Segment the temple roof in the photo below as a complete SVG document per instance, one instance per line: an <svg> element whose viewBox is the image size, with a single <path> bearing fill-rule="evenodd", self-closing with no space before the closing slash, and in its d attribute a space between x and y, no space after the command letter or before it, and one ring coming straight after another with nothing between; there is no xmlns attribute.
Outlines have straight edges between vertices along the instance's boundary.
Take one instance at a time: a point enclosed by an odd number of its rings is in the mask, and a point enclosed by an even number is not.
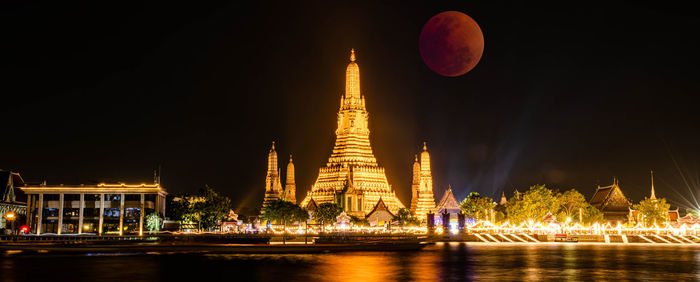
<svg viewBox="0 0 700 282"><path fill-rule="evenodd" d="M614 211L627 212L631 206L631 204L627 198L623 194L618 184L617 180L614 180L613 184L608 186L602 187L599 186L590 201L590 204L595 207L604 212L607 211Z"/></svg>
<svg viewBox="0 0 700 282"><path fill-rule="evenodd" d="M542 221L548 223L557 223L557 221L556 216L551 213L551 211L548 211L546 215L544 216Z"/></svg>
<svg viewBox="0 0 700 282"><path fill-rule="evenodd" d="M367 215L366 217L368 217L375 213L376 212L386 212L392 215L392 217L395 216L389 209L384 202L382 198L380 198L376 205L373 208Z"/></svg>
<svg viewBox="0 0 700 282"><path fill-rule="evenodd" d="M700 217L696 217L689 213L683 217L679 218L678 221L679 223L688 224L699 224L700 222Z"/></svg>
<svg viewBox="0 0 700 282"><path fill-rule="evenodd" d="M678 209L675 210L669 210L668 213L670 222L671 221L676 221L680 218Z"/></svg>
<svg viewBox="0 0 700 282"><path fill-rule="evenodd" d="M304 208L308 211L316 211L314 210L318 209L318 205L316 203L313 198L311 198L307 205Z"/></svg>
<svg viewBox="0 0 700 282"><path fill-rule="evenodd" d="M440 212L444 210L459 210L460 208L459 204L455 198L451 189L451 187L448 187L448 188L445 192L437 207L438 212Z"/></svg>

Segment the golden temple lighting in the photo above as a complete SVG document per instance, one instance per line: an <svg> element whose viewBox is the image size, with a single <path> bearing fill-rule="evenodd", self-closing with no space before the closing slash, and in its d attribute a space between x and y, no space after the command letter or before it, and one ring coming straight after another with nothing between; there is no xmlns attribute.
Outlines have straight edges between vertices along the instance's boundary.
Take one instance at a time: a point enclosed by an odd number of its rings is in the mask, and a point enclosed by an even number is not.
<svg viewBox="0 0 700 282"><path fill-rule="evenodd" d="M425 141L423 145L423 151L421 152L420 163L417 155L413 167L412 199L411 206L411 211L420 221L424 220L429 212L434 211L436 207L434 197L430 158Z"/></svg>
<svg viewBox="0 0 700 282"><path fill-rule="evenodd" d="M340 108L338 116L335 145L325 167L320 168L318 177L307 196L301 203L301 207L306 207L313 198L315 204L328 203L339 203L348 214L364 216L371 211L381 198L393 214L404 206L396 196L386 177L384 169L378 165L370 144L368 122L368 113L365 107L365 98L361 95L359 67L356 62L354 48L350 56L350 61L346 70L346 78L345 95L341 97Z"/></svg>

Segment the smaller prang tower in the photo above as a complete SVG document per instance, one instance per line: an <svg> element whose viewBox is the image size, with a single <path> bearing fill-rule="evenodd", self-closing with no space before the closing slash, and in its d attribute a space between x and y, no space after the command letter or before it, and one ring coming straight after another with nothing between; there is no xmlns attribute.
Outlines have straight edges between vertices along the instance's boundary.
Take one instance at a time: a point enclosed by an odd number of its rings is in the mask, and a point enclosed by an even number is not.
<svg viewBox="0 0 700 282"><path fill-rule="evenodd" d="M295 179L294 165L291 153L289 161L287 166L285 186L284 188L283 197L286 201L296 204L296 198L295 194L296 190Z"/></svg>
<svg viewBox="0 0 700 282"><path fill-rule="evenodd" d="M275 143L273 140L272 146L268 154L268 165L266 178L265 193L263 204L261 210L262 215L265 211L266 207L272 202L281 199L296 204L296 198L295 194L296 190L295 179L295 171L291 153L289 162L287 166L285 186L283 187L281 183L281 173L278 167L278 162L277 153L275 147Z"/></svg>
<svg viewBox="0 0 700 282"><path fill-rule="evenodd" d="M262 208L260 213L263 213L268 205L272 202L281 198L282 198L282 193L283 191L280 179L280 174L278 168L278 164L277 153L275 149L275 143L273 140L271 148L268 154L268 162L266 180L265 190L265 194Z"/></svg>
<svg viewBox="0 0 700 282"><path fill-rule="evenodd" d="M427 213L435 209L435 203L434 199L432 175L431 171L430 158L426 143L424 142L420 158L420 163L417 157L416 158L413 167L412 198L411 207L411 212L421 221L425 220Z"/></svg>

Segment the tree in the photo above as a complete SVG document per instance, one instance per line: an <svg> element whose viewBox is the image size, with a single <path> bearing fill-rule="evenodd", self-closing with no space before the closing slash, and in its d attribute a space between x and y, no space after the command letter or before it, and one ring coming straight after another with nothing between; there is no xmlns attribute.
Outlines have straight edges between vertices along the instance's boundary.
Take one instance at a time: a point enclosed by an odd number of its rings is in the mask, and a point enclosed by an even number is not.
<svg viewBox="0 0 700 282"><path fill-rule="evenodd" d="M146 216L146 228L148 231L155 232L160 231L163 224L162 216L158 213L156 212L152 212Z"/></svg>
<svg viewBox="0 0 700 282"><path fill-rule="evenodd" d="M582 224L589 224L603 220L603 216L602 212L588 203L583 195L575 189L572 189L557 195L557 200L560 207L557 217L560 221L567 219L569 219L574 222L578 222Z"/></svg>
<svg viewBox="0 0 700 282"><path fill-rule="evenodd" d="M597 222L601 222L604 220L604 216L602 212L600 210L589 204L587 204L583 209L583 220L582 224L591 224Z"/></svg>
<svg viewBox="0 0 700 282"><path fill-rule="evenodd" d="M224 218L228 217L231 206L231 200L227 197L220 195L206 184L205 187L199 191L198 195L204 199L201 201L197 201L191 208L194 217L200 224L202 228L209 230L219 225L219 224ZM186 213L183 217L187 217Z"/></svg>
<svg viewBox="0 0 700 282"><path fill-rule="evenodd" d="M475 220L489 220L490 215L496 204L491 198L482 196L476 192L471 192L460 204L460 209L464 212L466 217L471 218Z"/></svg>
<svg viewBox="0 0 700 282"><path fill-rule="evenodd" d="M265 211L262 216L263 220L272 221L283 224L286 227L290 223L307 221L308 217L308 213L300 207L288 201L282 199L278 199L269 203L269 205L265 207Z"/></svg>
<svg viewBox="0 0 700 282"><path fill-rule="evenodd" d="M321 203L318 207L313 214L313 219L318 222L322 223L322 227L329 223L335 222L337 216L343 211L341 207L335 203Z"/></svg>
<svg viewBox="0 0 700 282"><path fill-rule="evenodd" d="M557 200L559 204L560 208L557 214L557 218L561 221L567 219L569 219L574 222L579 222L579 215L583 216L583 210L588 204L585 198L581 193L574 189L572 189L557 195Z"/></svg>
<svg viewBox="0 0 700 282"><path fill-rule="evenodd" d="M667 203L665 198L650 199L645 197L645 199L641 201L637 204L633 205L633 209L637 210L640 221L644 223L646 226L657 225L662 225L669 221L668 211L671 205Z"/></svg>
<svg viewBox="0 0 700 282"><path fill-rule="evenodd" d="M508 219L512 223L516 224L531 221L536 222L541 221L544 216L549 212L556 213L559 209L559 204L556 195L549 189L542 185L534 185L529 188L529 190L522 194L519 199L515 198L515 197L508 201L507 208L506 208Z"/></svg>
<svg viewBox="0 0 700 282"><path fill-rule="evenodd" d="M172 196L168 195L167 198L166 210L166 214L171 220L178 221L184 221L185 218L189 219L191 216L187 215L192 212L190 208L191 208L191 204L184 195Z"/></svg>
<svg viewBox="0 0 700 282"><path fill-rule="evenodd" d="M416 225L420 224L420 221L414 217L413 216L408 208L403 208L398 211L397 215L393 218L394 221L398 221L400 226L405 226Z"/></svg>
<svg viewBox="0 0 700 282"><path fill-rule="evenodd" d="M358 226L368 226L370 225L369 221L365 218L361 218L353 215L349 215L351 224Z"/></svg>

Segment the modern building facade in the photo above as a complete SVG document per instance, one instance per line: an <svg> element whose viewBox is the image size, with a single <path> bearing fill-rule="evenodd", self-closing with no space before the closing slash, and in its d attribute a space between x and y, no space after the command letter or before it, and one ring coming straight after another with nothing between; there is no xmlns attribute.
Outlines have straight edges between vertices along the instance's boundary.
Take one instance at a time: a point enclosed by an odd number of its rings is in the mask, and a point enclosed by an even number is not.
<svg viewBox="0 0 700 282"><path fill-rule="evenodd" d="M383 167L380 167L373 153L369 138L368 115L365 105L365 97L361 95L359 66L356 62L354 50L352 49L349 63L346 69L346 80L345 91L340 100L340 107L337 117L337 125L335 145L325 167L321 167L317 179L300 205L305 208L312 199L316 204L329 203L338 203L348 214L363 217L370 213L381 199L391 212L395 213L404 206L396 196L395 192L389 184Z"/></svg>
<svg viewBox="0 0 700 282"><path fill-rule="evenodd" d="M31 233L38 234L116 234L120 235L133 234L143 235L145 225L145 216L155 212L165 215L165 197L167 193L158 183L150 184L138 184L134 185L121 183L116 184L78 185L74 186L62 185L48 185L44 183L39 185L26 185L20 188L27 196L27 220Z"/></svg>

